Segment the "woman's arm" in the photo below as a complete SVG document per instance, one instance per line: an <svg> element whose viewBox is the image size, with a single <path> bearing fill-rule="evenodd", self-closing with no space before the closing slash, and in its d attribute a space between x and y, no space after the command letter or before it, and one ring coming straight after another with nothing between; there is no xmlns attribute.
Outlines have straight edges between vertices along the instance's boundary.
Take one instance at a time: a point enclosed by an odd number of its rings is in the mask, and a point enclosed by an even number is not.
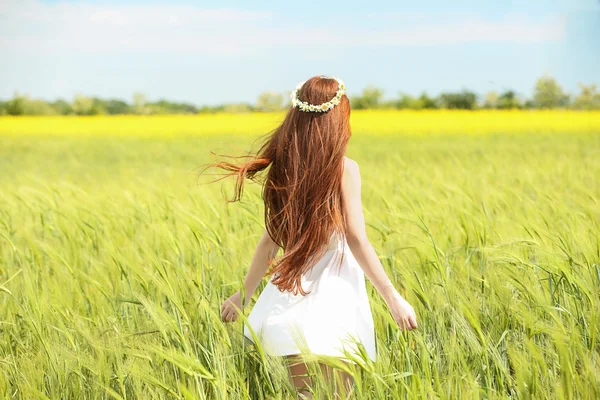
<svg viewBox="0 0 600 400"><path fill-rule="evenodd" d="M378 292L382 296L400 327L410 329L417 328L416 316L412 307L397 291L382 266L374 250L367 237L364 217L362 208L360 171L356 162L346 158L344 164L344 171L342 187L342 194L346 219L346 238L352 253L367 277L372 283Z"/></svg>
<svg viewBox="0 0 600 400"><path fill-rule="evenodd" d="M244 285L246 289L246 299L245 303L248 303L264 276L269 266L269 261L274 258L279 250L279 247L272 239L265 228L256 248L248 271L244 279Z"/></svg>
<svg viewBox="0 0 600 400"><path fill-rule="evenodd" d="M247 304L258 287L259 283L263 278L269 266L269 261L277 255L279 247L270 237L265 229L256 248L248 271L244 279L245 295L245 300L244 304ZM238 316L238 309L242 309L241 294L238 290L222 304L222 319L227 322L236 320Z"/></svg>

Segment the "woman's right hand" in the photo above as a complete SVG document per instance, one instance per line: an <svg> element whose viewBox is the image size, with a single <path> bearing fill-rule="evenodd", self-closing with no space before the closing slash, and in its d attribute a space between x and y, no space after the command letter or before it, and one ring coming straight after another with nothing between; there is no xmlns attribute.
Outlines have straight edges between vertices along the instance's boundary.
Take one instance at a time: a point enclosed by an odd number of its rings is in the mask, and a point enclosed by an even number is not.
<svg viewBox="0 0 600 400"><path fill-rule="evenodd" d="M391 313L401 330L409 330L416 329L417 327L416 315L413 308L398 292L394 287L389 287L384 290L383 297L390 310Z"/></svg>
<svg viewBox="0 0 600 400"><path fill-rule="evenodd" d="M238 310L241 310L242 306L241 295L239 290L231 296L226 300L224 302L221 309L222 313L222 320L225 322L232 322L237 320L239 312Z"/></svg>

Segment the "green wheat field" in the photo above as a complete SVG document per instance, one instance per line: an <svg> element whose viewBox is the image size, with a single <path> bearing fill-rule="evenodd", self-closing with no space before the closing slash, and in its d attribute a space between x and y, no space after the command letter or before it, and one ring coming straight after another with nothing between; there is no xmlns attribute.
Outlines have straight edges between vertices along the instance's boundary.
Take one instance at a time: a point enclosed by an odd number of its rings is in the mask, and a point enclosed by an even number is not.
<svg viewBox="0 0 600 400"><path fill-rule="evenodd" d="M239 287L264 226L259 186L249 183L243 202L226 204L233 182L208 183L212 177L197 178L198 166L216 159L209 152L244 155L258 136L221 134L162 137L8 135L0 139L0 396L19 399L288 399L294 396L282 362L243 342L242 319L227 325L220 321L221 302ZM352 136L347 155L359 163L363 181L363 202L370 239L391 278L416 311L420 328L409 332L400 332L373 287L368 285L376 327L378 363L357 357L355 399L600 398L600 134L429 134L425 135L358 133ZM321 398L330 395L319 385Z"/></svg>

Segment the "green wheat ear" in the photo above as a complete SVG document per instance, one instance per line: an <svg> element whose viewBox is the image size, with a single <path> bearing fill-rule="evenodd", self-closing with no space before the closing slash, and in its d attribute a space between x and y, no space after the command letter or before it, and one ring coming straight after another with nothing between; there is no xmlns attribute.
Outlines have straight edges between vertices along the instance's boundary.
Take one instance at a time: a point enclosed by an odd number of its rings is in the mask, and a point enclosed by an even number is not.
<svg viewBox="0 0 600 400"><path fill-rule="evenodd" d="M239 288L262 228L261 186L249 183L243 204L224 205L221 190L230 193L232 182L213 185L197 184L194 166L211 161L208 149L245 151L276 117L266 113L258 115L72 118L50 117L0 118L0 391L5 397L64 399L286 399L295 396L284 360L269 356L261 345L245 344L241 329L252 306L250 302L234 324L223 324L219 311L222 300ZM348 156L360 163L364 211L369 239L392 281L415 308L419 329L400 333L387 307L368 280L365 285L370 300L376 338L377 362L370 361L364 348L345 356L355 361L353 394L358 399L419 398L597 398L600 306L599 213L600 149L596 114L562 112L403 112L376 110L355 114ZM313 389L314 396L332 397L324 382ZM310 375L319 381L315 367Z"/></svg>

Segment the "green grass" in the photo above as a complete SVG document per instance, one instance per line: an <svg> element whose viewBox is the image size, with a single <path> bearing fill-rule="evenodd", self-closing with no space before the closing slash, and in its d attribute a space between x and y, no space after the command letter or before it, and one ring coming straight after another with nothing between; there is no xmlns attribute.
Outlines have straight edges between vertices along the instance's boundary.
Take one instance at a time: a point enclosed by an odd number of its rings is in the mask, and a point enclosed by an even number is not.
<svg viewBox="0 0 600 400"><path fill-rule="evenodd" d="M79 138L5 137L0 143L0 392L5 398L100 399L197 398L201 399L290 398L292 393L281 361L242 343L242 320L225 326L218 315L222 301L236 290L245 273L262 229L262 208L257 185L250 185L243 203L225 204L221 190L231 194L231 184L197 185L194 168L212 159L208 152L242 154L252 142L249 137L224 135L211 137L147 138ZM369 236L391 278L417 311L419 330L400 333L373 288L368 285L375 319L379 361L357 369L357 398L600 398L600 135L377 136L354 135L348 153L361 167L364 206Z"/></svg>

